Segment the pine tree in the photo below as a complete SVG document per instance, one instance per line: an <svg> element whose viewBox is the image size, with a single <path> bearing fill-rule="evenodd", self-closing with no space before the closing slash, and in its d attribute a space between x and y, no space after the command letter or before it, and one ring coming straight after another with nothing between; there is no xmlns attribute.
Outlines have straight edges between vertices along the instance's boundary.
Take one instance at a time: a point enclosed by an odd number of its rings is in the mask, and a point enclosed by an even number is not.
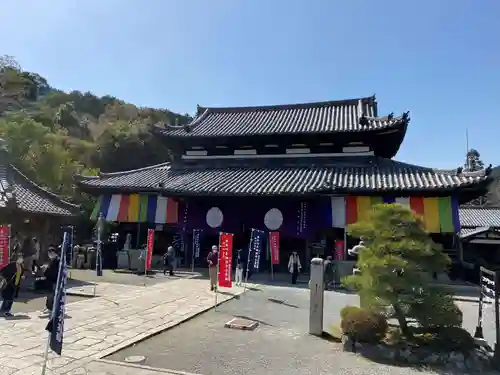
<svg viewBox="0 0 500 375"><path fill-rule="evenodd" d="M370 308L379 310L391 307L403 333L407 335L411 335L407 322L408 317L416 318L422 325L433 326L447 325L447 318L451 325L456 325L457 319L453 301L450 295L439 288L431 286L429 274L443 272L451 260L442 250L440 246L434 243L424 228L422 220L414 215L411 210L399 204L382 204L374 206L370 220L356 223L348 227L349 235L362 239L366 248L359 253L357 265L360 272L345 279L343 283L358 290L361 299ZM451 317L442 314L452 310Z"/></svg>

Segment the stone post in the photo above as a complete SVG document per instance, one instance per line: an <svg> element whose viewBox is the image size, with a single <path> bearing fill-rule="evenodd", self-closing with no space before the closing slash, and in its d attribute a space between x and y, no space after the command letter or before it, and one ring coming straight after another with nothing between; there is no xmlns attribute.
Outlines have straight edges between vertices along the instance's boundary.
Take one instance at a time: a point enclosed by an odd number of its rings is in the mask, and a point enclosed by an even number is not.
<svg viewBox="0 0 500 375"><path fill-rule="evenodd" d="M310 277L310 281L309 285L310 289L310 305L309 328L309 334L320 336L323 334L323 316L324 294L324 270L323 259L319 258L314 258L311 260Z"/></svg>

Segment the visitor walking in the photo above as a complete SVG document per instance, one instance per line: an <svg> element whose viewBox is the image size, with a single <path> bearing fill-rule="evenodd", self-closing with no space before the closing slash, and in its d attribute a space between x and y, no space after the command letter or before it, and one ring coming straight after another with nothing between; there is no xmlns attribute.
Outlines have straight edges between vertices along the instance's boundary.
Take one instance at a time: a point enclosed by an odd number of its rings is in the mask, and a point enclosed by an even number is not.
<svg viewBox="0 0 500 375"><path fill-rule="evenodd" d="M0 286L2 299L2 303L0 307L0 313L2 313L4 317L12 317L13 315L11 312L14 300L16 297L16 290L17 286L20 282L21 275L22 271L22 258L12 261L1 269L0 273L2 281L0 281Z"/></svg>
<svg viewBox="0 0 500 375"><path fill-rule="evenodd" d="M241 255L242 249L238 249L240 250L237 250L236 269L235 274L235 282L236 286L240 286L242 285L243 275L243 269L244 265L242 259L241 260Z"/></svg>
<svg viewBox="0 0 500 375"><path fill-rule="evenodd" d="M175 252L174 248L171 246L169 246L166 252L163 257L163 266L164 264L163 270L163 274L166 275L167 271L169 272L169 276L174 276L174 270Z"/></svg>
<svg viewBox="0 0 500 375"><path fill-rule="evenodd" d="M217 276L218 254L218 247L215 245L213 245L207 257L207 261L209 269L210 289L212 291L216 290L217 286Z"/></svg>
<svg viewBox="0 0 500 375"><path fill-rule="evenodd" d="M51 315L54 301L56 284L59 271L60 258L58 252L58 250L54 247L50 247L48 253L49 259L49 263L45 266L45 270L44 274L46 281L47 285L50 286L50 293L46 299L46 310L43 312L48 315Z"/></svg>
<svg viewBox="0 0 500 375"><path fill-rule="evenodd" d="M288 269L292 276L292 284L297 284L298 275L301 269L301 264L299 256L295 250L290 256L288 264Z"/></svg>
<svg viewBox="0 0 500 375"><path fill-rule="evenodd" d="M327 256L326 260L324 262L324 288L325 290L329 290L330 285L334 282L334 268L332 260L332 256Z"/></svg>
<svg viewBox="0 0 500 375"><path fill-rule="evenodd" d="M35 236L32 240L33 241L34 253L33 257L33 261L31 270L33 274L36 272L39 265L41 253L41 249L40 244Z"/></svg>

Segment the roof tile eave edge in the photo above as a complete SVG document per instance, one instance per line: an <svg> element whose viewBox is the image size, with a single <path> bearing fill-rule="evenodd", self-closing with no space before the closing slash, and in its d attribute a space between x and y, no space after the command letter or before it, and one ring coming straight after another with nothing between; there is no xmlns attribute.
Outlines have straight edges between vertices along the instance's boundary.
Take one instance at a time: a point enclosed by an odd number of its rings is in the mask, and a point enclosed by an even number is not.
<svg viewBox="0 0 500 375"><path fill-rule="evenodd" d="M331 100L320 101L312 102L306 102L287 104L262 105L248 106L220 107L209 107L199 106L200 109L205 111L208 110L211 112L225 112L244 111L267 110L277 109L300 108L306 108L316 106L332 106L339 105L356 104L362 101L365 103L373 104L376 103L376 97L373 95L361 97L345 99Z"/></svg>
<svg viewBox="0 0 500 375"><path fill-rule="evenodd" d="M187 138L214 138L227 137L229 138L263 136L297 136L307 134L346 134L373 133L377 133L398 128L404 133L406 133L410 119L397 118L392 122L381 127L365 128L362 126L352 130L317 131L291 132L264 132L241 134L204 135L203 134L197 135L190 132L184 132L180 134L173 134L173 132L182 129L169 130L158 127L154 134L167 138L175 139L180 138L184 139Z"/></svg>
<svg viewBox="0 0 500 375"><path fill-rule="evenodd" d="M74 204L65 200L61 198L56 194L41 186L37 184L25 175L18 169L15 166L11 165L10 166L15 172L17 174L25 181L30 185L41 192L46 195L50 198L55 199L64 206L70 207L71 209L69 210L74 210L82 208L81 207L81 205Z"/></svg>

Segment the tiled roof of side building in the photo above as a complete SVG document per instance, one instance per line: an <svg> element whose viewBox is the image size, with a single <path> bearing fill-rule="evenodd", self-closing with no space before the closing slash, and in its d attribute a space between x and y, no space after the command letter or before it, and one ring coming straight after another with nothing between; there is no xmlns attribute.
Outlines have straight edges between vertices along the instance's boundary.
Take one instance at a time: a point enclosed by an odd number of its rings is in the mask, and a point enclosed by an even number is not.
<svg viewBox="0 0 500 375"><path fill-rule="evenodd" d="M485 227L492 227L500 229L500 208L492 208L470 207L461 207L459 210L460 220L461 226L470 228Z"/></svg>
<svg viewBox="0 0 500 375"><path fill-rule="evenodd" d="M246 107L206 108L199 107L197 116L190 124L183 126L176 126L168 125L164 128L154 127L154 132L158 134L173 137L208 137L231 136L246 136L272 134L332 133L339 132L364 132L399 127L405 131L409 120L408 112L399 117L391 115L378 118L377 103L374 96L356 99L284 105Z"/></svg>
<svg viewBox="0 0 500 375"><path fill-rule="evenodd" d="M15 208L28 213L56 215L59 216L73 216L78 214L80 210L80 206L64 201L54 194L36 184L23 174L16 168L9 164L0 165L0 208L10 207Z"/></svg>
<svg viewBox="0 0 500 375"><path fill-rule="evenodd" d="M253 159L241 160L208 160L191 165L184 162L171 165L167 163L133 171L102 175L98 178L90 178L80 177L77 182L81 189L88 191L104 189L122 191L160 191L171 194L186 195L204 194L209 195L286 195L340 192L365 193L374 192L399 192L447 190L462 187L471 186L487 179L486 175L469 176L451 171L443 171L437 172L432 169L398 162L378 157L338 157L313 160L306 158L299 160Z"/></svg>

